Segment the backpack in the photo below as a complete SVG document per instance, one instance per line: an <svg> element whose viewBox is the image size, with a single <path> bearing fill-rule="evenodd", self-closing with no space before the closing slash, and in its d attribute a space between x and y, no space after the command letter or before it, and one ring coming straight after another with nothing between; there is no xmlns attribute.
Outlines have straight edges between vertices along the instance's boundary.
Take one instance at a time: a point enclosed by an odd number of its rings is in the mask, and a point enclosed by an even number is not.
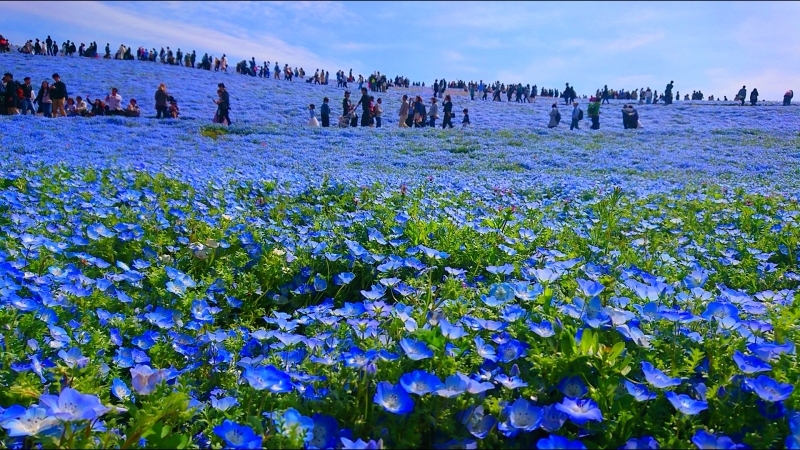
<svg viewBox="0 0 800 450"><path fill-rule="evenodd" d="M578 119L579 121L583 119L584 118L583 111L582 109L579 109L578 117L577 121Z"/></svg>

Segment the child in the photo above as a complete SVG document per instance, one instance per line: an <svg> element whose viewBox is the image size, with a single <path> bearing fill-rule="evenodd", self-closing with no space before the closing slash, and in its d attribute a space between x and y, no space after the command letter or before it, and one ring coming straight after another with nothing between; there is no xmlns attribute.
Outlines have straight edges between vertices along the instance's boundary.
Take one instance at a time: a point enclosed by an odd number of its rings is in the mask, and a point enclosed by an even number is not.
<svg viewBox="0 0 800 450"><path fill-rule="evenodd" d="M76 109L75 100L71 98L67 98L66 103L65 111L66 111L67 116L71 117L77 115Z"/></svg>
<svg viewBox="0 0 800 450"><path fill-rule="evenodd" d="M137 103L135 99L131 98L129 104L126 109L124 115L127 117L139 117L140 115L140 110Z"/></svg>
<svg viewBox="0 0 800 450"><path fill-rule="evenodd" d="M315 108L314 104L310 104L308 108L309 114L309 120L308 125L314 127L319 127L319 124L316 118L315 113Z"/></svg>
<svg viewBox="0 0 800 450"><path fill-rule="evenodd" d="M462 122L462 128L466 128L468 124L469 125L470 125L470 121L467 108L466 107L463 111L464 116Z"/></svg>
<svg viewBox="0 0 800 450"><path fill-rule="evenodd" d="M170 96L168 100L169 102L169 107L168 111L170 116L174 119L177 119L179 116L179 108L176 100L174 97Z"/></svg>
<svg viewBox="0 0 800 450"><path fill-rule="evenodd" d="M374 116L376 124L376 128L381 127L382 123L382 99L378 97L376 105L374 107Z"/></svg>
<svg viewBox="0 0 800 450"><path fill-rule="evenodd" d="M329 100L326 96L323 100L323 104L321 107L321 117L322 127L329 127L329 119L330 111Z"/></svg>

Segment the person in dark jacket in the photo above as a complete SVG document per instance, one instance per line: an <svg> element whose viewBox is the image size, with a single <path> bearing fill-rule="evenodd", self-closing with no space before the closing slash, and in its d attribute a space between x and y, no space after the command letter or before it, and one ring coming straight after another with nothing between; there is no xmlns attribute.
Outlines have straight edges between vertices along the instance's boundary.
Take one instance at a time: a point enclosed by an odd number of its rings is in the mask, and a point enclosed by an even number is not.
<svg viewBox="0 0 800 450"><path fill-rule="evenodd" d="M784 95L783 102L783 106L789 106L791 103L793 96L793 90L788 90Z"/></svg>
<svg viewBox="0 0 800 450"><path fill-rule="evenodd" d="M623 122L624 129L634 129L638 128L638 124L639 118L638 113L635 108L631 104L627 104L622 108L622 112Z"/></svg>
<svg viewBox="0 0 800 450"><path fill-rule="evenodd" d="M356 109L359 105L362 106L362 110L361 127L369 127L371 114L370 109L370 97L368 94L368 89L364 87L361 88L362 95L356 107Z"/></svg>
<svg viewBox="0 0 800 450"><path fill-rule="evenodd" d="M737 99L741 101L741 106L745 106L744 105L747 95L746 86L744 86L738 91L737 95Z"/></svg>
<svg viewBox="0 0 800 450"><path fill-rule="evenodd" d="M54 117L60 116L65 117L67 116L64 106L65 100L68 95L67 89L65 84L57 73L53 73L52 77L54 81L50 88L50 98L52 101L52 113Z"/></svg>
<svg viewBox="0 0 800 450"><path fill-rule="evenodd" d="M22 114L26 114L29 112L33 115L35 115L35 111L32 105L32 92L31 77L24 77L24 84L19 85L23 92L23 97L20 101L20 108Z"/></svg>
<svg viewBox="0 0 800 450"><path fill-rule="evenodd" d="M452 110L453 112L453 107L450 96L449 94L445 96L443 107L443 111L444 115L443 124L443 130L448 126L453 129L452 119L453 115Z"/></svg>
<svg viewBox="0 0 800 450"><path fill-rule="evenodd" d="M230 101L229 94L225 87L224 83L218 83L219 93L219 100L215 100L215 102L218 106L218 116L221 123L222 123L226 120L229 127L231 125L231 121L229 117Z"/></svg>
<svg viewBox="0 0 800 450"><path fill-rule="evenodd" d="M670 83L666 86L665 90L665 94L664 103L666 105L672 104L673 97L672 93L673 85L674 81L670 81Z"/></svg>
<svg viewBox="0 0 800 450"><path fill-rule="evenodd" d="M157 112L156 119L168 118L168 100L169 96L167 93L165 84L161 83L158 88L155 94L155 108Z"/></svg>
<svg viewBox="0 0 800 450"><path fill-rule="evenodd" d="M604 85L604 88L602 92L602 104L609 103L609 91L607 85Z"/></svg>
<svg viewBox="0 0 800 450"><path fill-rule="evenodd" d="M751 93L750 96L750 100L751 106L755 106L757 103L759 94L756 88L754 88Z"/></svg>
<svg viewBox="0 0 800 450"><path fill-rule="evenodd" d="M17 114L18 110L19 98L17 92L17 84L13 79L13 75L7 72L4 75L2 80L5 85L5 90L2 95L3 108L5 108L5 115L13 115Z"/></svg>
<svg viewBox="0 0 800 450"><path fill-rule="evenodd" d="M320 110L321 114L322 127L329 127L329 121L330 111L329 100L326 96L323 100L323 103Z"/></svg>

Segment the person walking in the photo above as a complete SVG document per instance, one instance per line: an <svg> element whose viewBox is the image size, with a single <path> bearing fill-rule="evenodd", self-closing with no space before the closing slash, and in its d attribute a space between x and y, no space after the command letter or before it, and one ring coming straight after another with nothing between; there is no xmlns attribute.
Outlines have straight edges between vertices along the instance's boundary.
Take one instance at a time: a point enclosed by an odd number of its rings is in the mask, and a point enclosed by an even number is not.
<svg viewBox="0 0 800 450"><path fill-rule="evenodd" d="M30 111L31 115L35 115L35 111L32 105L32 102L34 98L32 94L33 91L30 77L24 77L24 83L20 87L23 92L23 96L20 102L20 109L22 114L26 115Z"/></svg>
<svg viewBox="0 0 800 450"><path fill-rule="evenodd" d="M406 122L408 118L409 112L408 96L404 94L402 97L402 100L399 112L399 128L407 128Z"/></svg>
<svg viewBox="0 0 800 450"><path fill-rule="evenodd" d="M757 103L759 94L756 88L754 88L751 93L750 96L750 100L751 106L755 106Z"/></svg>
<svg viewBox="0 0 800 450"><path fill-rule="evenodd" d="M50 88L50 98L52 101L53 116L57 116L66 117L67 115L64 106L65 100L68 95L66 85L62 82L58 73L54 73L52 77L54 81Z"/></svg>
<svg viewBox="0 0 800 450"><path fill-rule="evenodd" d="M453 128L452 119L453 113L452 115L452 111L453 105L452 104L450 95L449 94L444 97L443 112L444 110L443 129L444 129L449 125L450 128Z"/></svg>
<svg viewBox="0 0 800 450"><path fill-rule="evenodd" d="M323 100L323 103L320 110L321 116L321 127L329 127L330 119L330 111L329 100L326 96Z"/></svg>
<svg viewBox="0 0 800 450"><path fill-rule="evenodd" d="M229 127L231 125L231 121L229 117L230 101L229 94L225 87L224 83L218 83L218 93L219 99L214 101L218 106L218 116L220 123L225 123L226 120Z"/></svg>
<svg viewBox="0 0 800 450"><path fill-rule="evenodd" d="M579 129L579 122L583 117L583 112L579 107L577 101L573 101L573 110L571 116L571 121L570 130Z"/></svg>
<svg viewBox="0 0 800 450"><path fill-rule="evenodd" d="M596 97L590 97L590 104L587 108L587 112L591 118L592 124L590 128L597 131L600 127L599 121L600 107L601 105L600 100Z"/></svg>
<svg viewBox="0 0 800 450"><path fill-rule="evenodd" d="M161 83L158 88L155 94L155 107L157 114L156 119L168 118L168 97L165 84Z"/></svg>
<svg viewBox="0 0 800 450"><path fill-rule="evenodd" d="M431 100L431 105L428 113L429 117L429 126L434 129L436 125L436 121L438 118L438 109L437 100L434 96Z"/></svg>
<svg viewBox="0 0 800 450"><path fill-rule="evenodd" d="M738 91L737 95L737 99L741 101L741 106L744 106L747 95L746 86L744 86Z"/></svg>
<svg viewBox="0 0 800 450"><path fill-rule="evenodd" d="M548 124L548 128L553 128L557 127L560 121L561 117L560 113L557 107L557 103L553 103L551 109L549 113L550 120Z"/></svg>

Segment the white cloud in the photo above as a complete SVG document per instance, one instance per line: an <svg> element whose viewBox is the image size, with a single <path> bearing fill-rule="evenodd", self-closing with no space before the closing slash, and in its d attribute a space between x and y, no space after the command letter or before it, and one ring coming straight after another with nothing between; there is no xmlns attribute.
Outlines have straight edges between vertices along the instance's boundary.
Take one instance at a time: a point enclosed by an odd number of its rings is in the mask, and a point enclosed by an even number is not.
<svg viewBox="0 0 800 450"><path fill-rule="evenodd" d="M164 18L138 15L129 9L97 2L38 2L33 9L28 2L10 2L4 4L5 13L13 15L33 14L41 20L47 20L83 28L89 26L94 31L115 36L122 42L137 47L147 41L149 46L158 48L162 45L187 50L196 49L201 57L204 52L216 55L227 54L231 63L254 56L259 63L263 60L278 61L299 67L323 67L330 71L346 66L336 61L322 57L302 47L289 44L281 39L262 33L253 34L241 28L235 28L235 34L229 34L231 29L207 28ZM229 3L224 2L220 9L229 8ZM104 45L98 41L101 50ZM116 49L117 43L111 46Z"/></svg>

